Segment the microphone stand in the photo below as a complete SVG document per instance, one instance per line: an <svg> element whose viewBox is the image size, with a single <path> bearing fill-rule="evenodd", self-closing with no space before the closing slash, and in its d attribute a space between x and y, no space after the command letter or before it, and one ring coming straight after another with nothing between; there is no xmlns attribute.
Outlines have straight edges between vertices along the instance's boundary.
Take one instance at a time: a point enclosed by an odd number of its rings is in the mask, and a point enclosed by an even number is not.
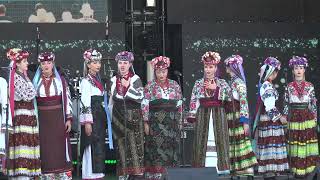
<svg viewBox="0 0 320 180"><path fill-rule="evenodd" d="M106 22L105 29L105 40L108 40L109 38L109 19L108 15L106 15L105 24Z"/></svg>
<svg viewBox="0 0 320 180"><path fill-rule="evenodd" d="M185 150L184 152L185 145L185 141L186 135L185 128L183 126L183 112L181 112L180 121L181 124L179 124L180 127L179 126L180 135L180 140L182 137L182 148L180 149L182 154L181 159L182 157L182 165L179 166L184 167L186 167L185 160ZM180 89L181 87L181 79L179 74L176 74L178 81L179 86L180 84ZM181 105L183 108L184 102L184 100L182 90L181 92L181 99L182 103ZM181 146L181 144L179 141L179 146ZM181 127L181 130L180 128Z"/></svg>
<svg viewBox="0 0 320 180"><path fill-rule="evenodd" d="M78 88L80 84L80 75L81 74L77 73L76 81L74 81L75 94L76 106L76 118L78 122L79 120L79 116L80 110L79 112L80 106L79 108L80 104L79 101L80 97L79 88ZM79 143L80 141L79 139L81 135L81 129L80 131L81 126L79 122L77 126L77 157L77 163L76 167L77 171L77 176L80 176L80 147Z"/></svg>
<svg viewBox="0 0 320 180"><path fill-rule="evenodd" d="M40 34L39 28L37 25L36 30L36 36L37 34L36 39L36 59L38 57L40 48L40 41L41 43Z"/></svg>
<svg viewBox="0 0 320 180"><path fill-rule="evenodd" d="M126 163L126 159L127 143L127 123L128 117L127 113L128 113L126 104L125 95L123 91L123 87L121 83L121 93L123 98L124 114L124 130L125 138L124 142L125 140L124 145L125 143L124 152L124 160L125 158L124 165L124 174L125 178L127 176L126 167L127 167ZM123 77L121 75L120 77L120 81L121 81Z"/></svg>

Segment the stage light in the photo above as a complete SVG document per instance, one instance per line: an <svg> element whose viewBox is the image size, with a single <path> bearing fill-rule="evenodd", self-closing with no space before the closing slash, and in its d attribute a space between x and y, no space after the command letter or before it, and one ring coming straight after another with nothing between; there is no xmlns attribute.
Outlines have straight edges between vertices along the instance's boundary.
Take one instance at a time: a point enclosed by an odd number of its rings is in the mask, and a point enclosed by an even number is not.
<svg viewBox="0 0 320 180"><path fill-rule="evenodd" d="M156 7L156 0L146 0L146 7Z"/></svg>
<svg viewBox="0 0 320 180"><path fill-rule="evenodd" d="M111 160L108 159L104 161L105 164L110 165L115 165L117 162L118 161L113 159ZM74 165L77 165L79 163L76 161L72 161L73 166Z"/></svg>
<svg viewBox="0 0 320 180"><path fill-rule="evenodd" d="M105 164L112 165L116 164L117 162L117 160L105 160Z"/></svg>

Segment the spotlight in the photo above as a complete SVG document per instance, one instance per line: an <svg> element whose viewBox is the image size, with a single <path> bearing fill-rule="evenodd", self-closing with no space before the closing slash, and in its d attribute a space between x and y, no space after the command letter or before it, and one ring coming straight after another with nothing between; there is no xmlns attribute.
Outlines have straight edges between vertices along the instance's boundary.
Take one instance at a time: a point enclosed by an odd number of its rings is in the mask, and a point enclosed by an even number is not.
<svg viewBox="0 0 320 180"><path fill-rule="evenodd" d="M156 0L146 0L146 7L156 7Z"/></svg>

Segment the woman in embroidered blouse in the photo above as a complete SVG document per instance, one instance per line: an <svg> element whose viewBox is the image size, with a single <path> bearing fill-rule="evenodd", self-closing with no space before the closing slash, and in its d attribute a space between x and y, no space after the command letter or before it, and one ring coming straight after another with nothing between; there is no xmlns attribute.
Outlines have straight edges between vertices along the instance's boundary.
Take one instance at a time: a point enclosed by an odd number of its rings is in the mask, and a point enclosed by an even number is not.
<svg viewBox="0 0 320 180"><path fill-rule="evenodd" d="M216 77L217 66L221 59L219 53L209 51L204 54L201 59L204 65L204 78L196 80L191 95L189 117L186 119L191 123L195 123L193 148L194 148L192 160L192 165L196 167L217 167L217 171L221 175L229 174L230 165L229 152L229 136L228 123L226 117L224 106L225 102L231 101L230 96L230 88L227 82L223 79Z"/></svg>
<svg viewBox="0 0 320 180"><path fill-rule="evenodd" d="M9 99L10 109L12 117L13 131L9 133L9 155L7 161L7 166L10 179L20 178L21 179L32 179L39 176L41 172L41 167L39 145L39 137L37 120L33 102L36 95L36 91L32 83L26 73L28 69L28 62L27 60L29 53L20 49L11 49L7 54L8 58L12 60L12 69L10 73Z"/></svg>
<svg viewBox="0 0 320 180"><path fill-rule="evenodd" d="M181 125L180 119L182 111L181 89L177 82L168 79L168 69L170 65L170 60L168 57L160 56L153 59L151 63L154 69L155 75L155 79L151 81L145 86L144 97L142 104L142 110L146 137L145 144L145 179L162 179L167 167L174 167L179 165L179 141L180 137L179 130L179 125Z"/></svg>
<svg viewBox="0 0 320 180"><path fill-rule="evenodd" d="M105 165L104 163L105 159L106 147L105 143L106 131L106 125L108 122L109 149L113 149L112 133L111 126L111 121L108 108L107 99L107 95L101 82L98 74L100 70L101 66L101 62L102 54L96 50L89 49L83 53L84 61L84 77L81 82L80 88L81 96L80 113L81 135L81 142L82 172L82 179L103 179L105 175Z"/></svg>
<svg viewBox="0 0 320 180"><path fill-rule="evenodd" d="M289 145L288 147L289 165L296 178L308 179L314 176L316 170L319 163L319 153L317 131L317 107L314 87L312 83L305 81L305 71L308 66L308 62L306 58L297 56L293 56L293 58L289 60L289 65L292 69L294 80L293 82L289 83L285 91L284 115L286 116L288 123L288 141Z"/></svg>
<svg viewBox="0 0 320 180"><path fill-rule="evenodd" d="M117 167L117 175L120 176L119 179L126 179L128 174L132 178L140 176L142 177L144 170L144 140L143 121L141 113L141 102L143 98L143 88L142 83L138 75L134 74L133 65L134 57L133 53L126 51L118 53L115 58L118 66L118 74L111 79L111 97L109 103L110 110L112 109L113 132L117 143L117 158L118 162ZM124 99L125 103L126 107L124 107Z"/></svg>
<svg viewBox="0 0 320 180"><path fill-rule="evenodd" d="M7 118L7 114L8 96L8 86L7 82L4 78L0 77L0 85L1 83L0 90L0 133L0 172L1 172L6 168L1 166L5 162L6 156L6 142L7 144L6 136ZM12 122L11 118L8 118L8 131L12 131Z"/></svg>
<svg viewBox="0 0 320 180"><path fill-rule="evenodd" d="M280 69L281 64L276 58L272 57L268 57L264 62L264 64L261 68L260 72L259 91L259 96L257 104L257 111L256 116L253 129L254 129L255 138L257 142L256 147L256 155L258 159L258 172L262 174L266 177L271 177L284 172L289 169L287 156L286 141L284 130L286 123L283 118L276 106L276 102L280 96L272 83L274 79L276 79L278 72Z"/></svg>
<svg viewBox="0 0 320 180"><path fill-rule="evenodd" d="M58 73L54 63L55 61L55 55L51 52L44 52L39 55L38 59L40 66L37 71L33 80L34 86L37 92L37 101L39 125L40 143L42 178L54 180L54 179L65 180L72 179L72 174L71 149L69 141L69 133L71 129L72 114L71 99L69 89L66 80ZM55 155L51 156L54 151Z"/></svg>
<svg viewBox="0 0 320 180"><path fill-rule="evenodd" d="M227 117L230 136L230 151L231 169L232 173L239 175L253 175L254 173L253 167L257 164L257 160L254 153L252 149L251 142L249 138L249 113L247 97L246 79L242 65L243 61L242 57L238 55L232 55L225 60L226 68L226 72L231 76L231 80L230 84L232 95L232 101L226 107Z"/></svg>

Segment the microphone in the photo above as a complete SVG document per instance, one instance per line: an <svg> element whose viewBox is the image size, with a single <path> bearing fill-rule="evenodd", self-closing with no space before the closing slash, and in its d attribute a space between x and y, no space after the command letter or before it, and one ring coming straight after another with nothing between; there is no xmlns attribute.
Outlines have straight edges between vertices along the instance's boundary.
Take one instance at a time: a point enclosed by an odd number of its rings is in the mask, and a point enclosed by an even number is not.
<svg viewBox="0 0 320 180"><path fill-rule="evenodd" d="M120 86L118 94L121 96L124 96L123 89L124 91L124 85L123 87L122 82L123 76L121 75L119 76L120 80Z"/></svg>
<svg viewBox="0 0 320 180"><path fill-rule="evenodd" d="M6 67L0 67L0 69L10 69L11 71L12 67L8 66Z"/></svg>
<svg viewBox="0 0 320 180"><path fill-rule="evenodd" d="M105 31L105 35L106 41L108 39L109 35L109 18L107 14L106 18L106 22Z"/></svg>
<svg viewBox="0 0 320 180"><path fill-rule="evenodd" d="M175 70L174 73L176 76L181 76L182 78L182 73L177 70Z"/></svg>
<svg viewBox="0 0 320 180"><path fill-rule="evenodd" d="M40 33L38 25L36 28L37 34L37 41L40 42Z"/></svg>
<svg viewBox="0 0 320 180"><path fill-rule="evenodd" d="M81 76L80 71L78 70L76 70L75 74L76 72L76 76L77 78Z"/></svg>

